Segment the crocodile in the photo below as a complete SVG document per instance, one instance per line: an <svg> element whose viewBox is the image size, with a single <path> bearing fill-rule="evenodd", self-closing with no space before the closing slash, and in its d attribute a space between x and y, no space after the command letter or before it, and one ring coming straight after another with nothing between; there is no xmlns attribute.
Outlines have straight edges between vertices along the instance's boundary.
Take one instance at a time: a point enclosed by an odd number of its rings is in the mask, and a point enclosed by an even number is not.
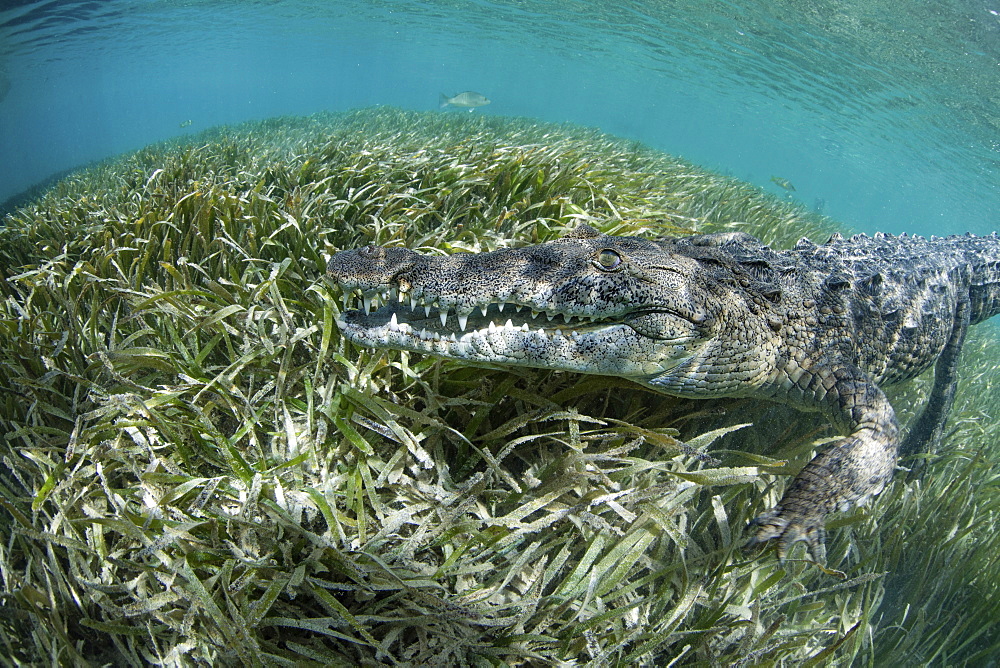
<svg viewBox="0 0 1000 668"><path fill-rule="evenodd" d="M328 261L328 275L343 289L346 307L336 321L346 339L367 347L410 350L475 363L526 366L624 377L665 394L693 398L752 397L788 403L801 410L822 412L841 436L822 449L794 476L776 507L752 520L749 545L773 542L782 561L793 544L803 540L815 561L825 561L825 519L829 514L865 504L891 480L899 456L928 452L940 438L955 391L958 358L968 327L1000 312L1000 239L996 236L951 236L944 238L881 234L832 237L821 245L804 238L789 250L774 250L749 234L733 232L658 239L610 236L583 224L559 239L538 245L433 257L401 247L368 247L338 252ZM934 380L925 409L903 438L893 409L880 387L913 378L933 366ZM360 296L361 309L347 309Z"/></svg>

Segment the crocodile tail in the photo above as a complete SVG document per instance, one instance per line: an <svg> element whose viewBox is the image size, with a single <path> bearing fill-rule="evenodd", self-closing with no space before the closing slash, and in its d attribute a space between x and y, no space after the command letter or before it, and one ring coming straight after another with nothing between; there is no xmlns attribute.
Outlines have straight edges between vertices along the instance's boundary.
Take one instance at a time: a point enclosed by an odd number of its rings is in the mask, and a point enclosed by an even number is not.
<svg viewBox="0 0 1000 668"><path fill-rule="evenodd" d="M985 237L978 237L974 240L988 246L977 253L978 260L971 263L971 273L970 298L972 310L970 319L972 324L981 322L994 316L1000 314L1000 239L995 231L992 235Z"/></svg>

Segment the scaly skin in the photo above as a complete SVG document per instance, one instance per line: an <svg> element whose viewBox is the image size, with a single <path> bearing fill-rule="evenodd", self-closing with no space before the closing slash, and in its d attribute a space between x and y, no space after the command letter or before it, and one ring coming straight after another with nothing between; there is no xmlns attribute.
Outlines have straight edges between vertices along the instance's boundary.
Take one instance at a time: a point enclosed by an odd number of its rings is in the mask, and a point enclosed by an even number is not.
<svg viewBox="0 0 1000 668"><path fill-rule="evenodd" d="M847 241L836 235L823 246L802 239L793 250L775 252L750 235L733 233L660 240L607 236L583 225L562 239L536 246L433 258L402 248L372 247L336 253L327 271L345 292L345 305L358 292L366 299L363 310L346 311L337 322L345 337L363 346L409 350L473 362L537 367L625 377L664 393L686 397L760 397L823 412L844 436L819 453L793 480L778 506L756 519L752 544L775 539L781 559L794 541L805 540L816 560L824 560L824 519L832 512L861 504L880 491L891 477L901 442L894 411L878 386L910 379L936 363L935 382L928 410L916 423L901 446L908 455L929 447L940 435L954 390L955 365L967 327L1000 311L1000 240L994 236L935 239L860 235ZM370 313L371 300L387 304Z"/></svg>

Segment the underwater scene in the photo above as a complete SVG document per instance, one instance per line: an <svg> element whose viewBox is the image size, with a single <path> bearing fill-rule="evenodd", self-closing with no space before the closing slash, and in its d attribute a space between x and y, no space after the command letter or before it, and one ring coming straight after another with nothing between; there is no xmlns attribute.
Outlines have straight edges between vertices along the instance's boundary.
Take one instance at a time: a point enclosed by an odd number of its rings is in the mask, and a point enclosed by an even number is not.
<svg viewBox="0 0 1000 668"><path fill-rule="evenodd" d="M1000 666L1000 317L1000 145L1000 2L865 0L674 2L147 0L11 0L0 10L0 664L94 666Z"/></svg>

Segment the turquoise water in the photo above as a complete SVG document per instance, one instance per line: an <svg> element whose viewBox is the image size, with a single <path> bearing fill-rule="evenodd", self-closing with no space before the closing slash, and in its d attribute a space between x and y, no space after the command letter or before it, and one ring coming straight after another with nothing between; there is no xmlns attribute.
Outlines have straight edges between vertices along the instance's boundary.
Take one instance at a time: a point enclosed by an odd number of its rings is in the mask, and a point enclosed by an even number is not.
<svg viewBox="0 0 1000 668"><path fill-rule="evenodd" d="M786 2L563 2L381 1L228 2L145 0L8 2L0 17L0 203L59 172L170 137L242 120L378 105L434 110L441 92L480 91L493 103L471 113L523 116L595 126L751 182L823 212L858 230L920 233L989 232L1000 226L1000 0L905 2L882 0ZM796 190L780 189L770 177L786 179Z"/></svg>
<svg viewBox="0 0 1000 668"><path fill-rule="evenodd" d="M27 190L73 168L158 141L246 120L384 105L443 113L518 116L597 127L745 180L865 232L938 234L1000 231L1000 0L917 2L866 0L791 2L577 2L430 0L423 2L120 0L6 2L0 7L0 213ZM891 578L879 632L924 613L908 609L898 583L911 584L903 568ZM931 610L992 605L990 584L970 579L961 599L934 600ZM470 112L460 109L437 110L439 95L472 90L488 96L493 103ZM989 373L980 361L962 373ZM880 531L903 531L888 518ZM940 641L951 652L965 639ZM968 424L982 416L958 416Z"/></svg>

